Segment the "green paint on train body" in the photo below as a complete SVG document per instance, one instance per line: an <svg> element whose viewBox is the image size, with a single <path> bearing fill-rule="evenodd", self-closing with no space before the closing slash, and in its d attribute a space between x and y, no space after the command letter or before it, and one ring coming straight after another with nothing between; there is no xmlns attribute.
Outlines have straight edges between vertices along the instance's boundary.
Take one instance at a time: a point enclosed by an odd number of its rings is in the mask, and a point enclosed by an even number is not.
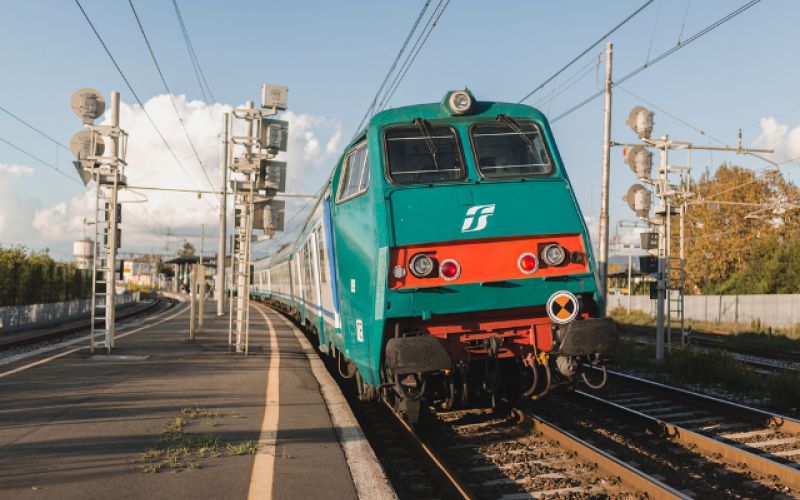
<svg viewBox="0 0 800 500"><path fill-rule="evenodd" d="M547 120L538 110L525 105L477 101L468 115L453 116L442 103L416 105L383 111L372 118L367 126L346 149L323 192L338 193L342 174L342 161L350 150L366 141L369 161L369 188L365 193L340 203L332 193L332 217L341 322L341 331L324 330L323 335L356 364L366 383L379 385L386 319L407 317L428 318L443 314L544 305L552 292L565 289L576 294L590 294L598 301L592 251L586 226ZM533 235L567 234L581 234L588 258L589 272L559 280L540 278L513 280L510 287L497 288L473 284L453 285L431 289L405 289L394 291L388 289L389 266L388 256L393 246ZM434 125L450 125L457 131L466 169L466 178L460 181L398 185L390 182L387 176L382 134L388 127L412 124L419 117ZM506 179L488 179L480 177L472 152L468 128L475 123L495 123L499 114L518 120L530 120L539 126L549 151L554 172L546 176ZM467 208L483 204L495 204L495 211L485 229L478 233L461 231Z"/></svg>
<svg viewBox="0 0 800 500"><path fill-rule="evenodd" d="M302 303L289 303L299 314L302 321L317 327L322 348L332 344L356 364L366 383L379 385L386 320L400 318L429 318L441 315L544 305L551 294L559 290L566 290L598 300L592 251L585 224L547 121L537 109L517 104L476 102L471 114L452 117L447 107L440 103L411 106L384 111L372 118L367 126L345 150L321 193L317 206L330 196L338 299L341 328L333 328L313 309ZM444 286L426 289L388 290L389 252L395 246L525 236L580 234L588 257L589 272L563 279L532 278L509 281L510 286L488 287L479 283ZM433 125L449 125L456 130L466 169L465 179L453 182L391 184L386 173L383 134L388 127L412 124L419 117ZM475 123L494 123L499 115L506 115L515 120L529 120L538 125L548 149L553 171L551 175L508 179L485 179L479 175L472 152L468 129ZM349 151L365 142L368 149L370 183L365 193L341 202L337 200L342 174L342 163ZM495 204L490 222L478 233L462 231L466 212L470 206ZM297 263L296 252L319 221L311 217L293 248L275 257Z"/></svg>

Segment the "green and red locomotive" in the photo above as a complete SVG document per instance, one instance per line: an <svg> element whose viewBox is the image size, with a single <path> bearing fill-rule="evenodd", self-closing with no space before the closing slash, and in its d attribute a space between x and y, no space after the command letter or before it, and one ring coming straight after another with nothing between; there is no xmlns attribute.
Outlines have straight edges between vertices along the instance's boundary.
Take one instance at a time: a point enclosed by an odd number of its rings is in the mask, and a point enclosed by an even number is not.
<svg viewBox="0 0 800 500"><path fill-rule="evenodd" d="M343 376L356 376L361 398L392 397L398 410L414 421L422 403L448 408L523 397L540 398L558 381L570 381L581 373L588 384L596 386L586 367L602 364L602 355L612 348L617 336L613 320L598 317L599 300L589 235L548 124L542 113L526 105L476 101L468 90L449 92L440 103L409 106L379 112L342 154L295 244L255 265L253 294L290 314L317 336L322 351L336 358Z"/></svg>

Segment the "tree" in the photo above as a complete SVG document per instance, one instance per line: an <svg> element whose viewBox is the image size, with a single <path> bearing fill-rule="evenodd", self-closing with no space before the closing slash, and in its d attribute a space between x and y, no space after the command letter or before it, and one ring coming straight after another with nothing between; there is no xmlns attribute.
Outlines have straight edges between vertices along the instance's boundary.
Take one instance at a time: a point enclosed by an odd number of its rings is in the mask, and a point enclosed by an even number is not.
<svg viewBox="0 0 800 500"><path fill-rule="evenodd" d="M796 187L784 179L780 172L772 172L760 177L755 171L732 165L722 165L712 175L707 169L694 185L695 200L687 208L685 233L686 241L686 286L689 293L718 293L720 287L744 268L754 250L754 243L774 236L781 237L798 229L798 212L796 203L800 200L800 193ZM676 219L673 228L673 255L677 255L678 235L678 225Z"/></svg>

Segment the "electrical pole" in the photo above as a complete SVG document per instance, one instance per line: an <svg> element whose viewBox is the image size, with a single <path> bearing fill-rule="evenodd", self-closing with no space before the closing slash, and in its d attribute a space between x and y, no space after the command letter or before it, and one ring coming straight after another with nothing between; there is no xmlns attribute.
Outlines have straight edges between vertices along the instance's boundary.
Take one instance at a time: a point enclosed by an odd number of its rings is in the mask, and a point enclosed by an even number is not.
<svg viewBox="0 0 800 500"><path fill-rule="evenodd" d="M223 119L223 138L222 142L223 146L222 163L220 170L220 189L221 193L219 202L220 208L219 237L217 257L216 282L216 289L215 291L218 317L224 315L225 299L225 262L226 248L227 216L227 180L229 164L230 114L225 112Z"/></svg>
<svg viewBox="0 0 800 500"><path fill-rule="evenodd" d="M201 240L200 253L199 266L197 270L198 277L199 295L198 322L198 333L203 333L204 302L205 300L205 275L204 254L205 224L201 224Z"/></svg>
<svg viewBox="0 0 800 500"><path fill-rule="evenodd" d="M598 273L599 277L598 290L600 301L600 315L605 317L606 311L609 231L608 227L609 221L609 188L610 166L611 131L612 85L612 68L613 44L609 42L606 47L606 66L604 112L604 126L602 156L602 172L601 201L599 227L599 246Z"/></svg>

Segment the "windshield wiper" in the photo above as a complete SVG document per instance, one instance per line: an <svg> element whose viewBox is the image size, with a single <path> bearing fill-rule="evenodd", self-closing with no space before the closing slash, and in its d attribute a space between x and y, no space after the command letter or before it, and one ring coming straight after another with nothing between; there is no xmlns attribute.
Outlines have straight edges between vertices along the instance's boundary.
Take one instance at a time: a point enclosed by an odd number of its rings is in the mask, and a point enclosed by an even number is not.
<svg viewBox="0 0 800 500"><path fill-rule="evenodd" d="M437 158L437 150L434 142L427 128L425 120L421 118L417 118L413 121L418 127L428 149L437 172L439 169Z"/></svg>
<svg viewBox="0 0 800 500"><path fill-rule="evenodd" d="M520 139L524 141L528 147L531 153L534 153L534 146L532 140L528 137L527 133L522 130L519 126L515 120L504 114L499 114L497 120L505 124L520 137Z"/></svg>

